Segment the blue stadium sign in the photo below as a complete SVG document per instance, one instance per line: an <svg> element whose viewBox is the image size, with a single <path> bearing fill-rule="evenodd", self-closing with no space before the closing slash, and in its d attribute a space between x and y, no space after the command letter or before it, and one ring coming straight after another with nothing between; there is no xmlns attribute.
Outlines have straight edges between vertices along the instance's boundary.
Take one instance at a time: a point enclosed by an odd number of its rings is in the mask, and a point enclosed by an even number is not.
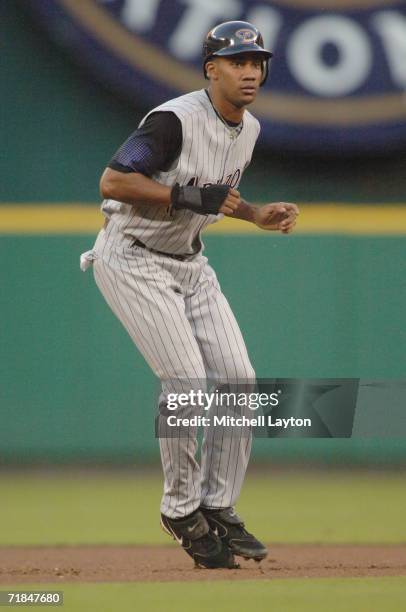
<svg viewBox="0 0 406 612"><path fill-rule="evenodd" d="M406 12L405 0L98 0L32 0L32 9L39 14L56 41L67 47L99 77L138 104L152 106L184 92L203 87L205 82L201 70L201 43L206 32L216 23L231 19L240 19L254 22L263 33L266 45L274 51L269 80L252 108L263 124L262 138L269 146L299 151L311 151L340 153L357 152L385 152L406 144Z"/></svg>

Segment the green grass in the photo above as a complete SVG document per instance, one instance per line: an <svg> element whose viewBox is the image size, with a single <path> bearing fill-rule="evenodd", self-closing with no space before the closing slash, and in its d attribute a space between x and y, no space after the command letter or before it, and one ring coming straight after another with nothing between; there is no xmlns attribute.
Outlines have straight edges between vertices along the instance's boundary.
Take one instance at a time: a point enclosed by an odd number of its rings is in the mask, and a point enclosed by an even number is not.
<svg viewBox="0 0 406 612"><path fill-rule="evenodd" d="M118 471L87 475L82 472L43 474L3 473L0 477L0 545L102 543L168 544L169 540L159 529L159 506L162 484L160 474L144 475ZM267 542L314 542L395 543L406 541L403 510L406 506L406 491L403 474L330 471L325 473L299 472L272 474L248 473L240 502L237 507L250 529Z"/></svg>
<svg viewBox="0 0 406 612"><path fill-rule="evenodd" d="M64 604L60 609L66 612L88 612L92 610L99 612L133 612L137 610L165 610L165 612L205 612L209 609L213 611L230 612L248 611L254 609L258 612L272 610L276 612L314 612L318 610L325 612L401 612L405 611L406 587L406 577L387 577L389 578L345 579L303 579L238 582L230 581L203 583L159 583L64 585L57 584L41 585L41 590L64 590ZM38 589L38 585L14 585L15 590ZM8 590L2 586L2 590Z"/></svg>

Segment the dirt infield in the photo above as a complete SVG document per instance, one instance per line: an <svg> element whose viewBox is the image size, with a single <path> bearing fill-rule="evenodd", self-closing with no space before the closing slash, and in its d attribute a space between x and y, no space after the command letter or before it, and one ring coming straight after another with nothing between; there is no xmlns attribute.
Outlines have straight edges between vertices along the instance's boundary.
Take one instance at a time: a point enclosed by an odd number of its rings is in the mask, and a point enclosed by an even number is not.
<svg viewBox="0 0 406 612"><path fill-rule="evenodd" d="M0 584L58 582L135 582L174 581L221 580L262 579L307 577L311 578L326 577L406 576L406 545L270 545L270 556L261 563L242 561L240 570L200 570L194 568L191 560L178 547L106 546L15 547L0 547Z"/></svg>

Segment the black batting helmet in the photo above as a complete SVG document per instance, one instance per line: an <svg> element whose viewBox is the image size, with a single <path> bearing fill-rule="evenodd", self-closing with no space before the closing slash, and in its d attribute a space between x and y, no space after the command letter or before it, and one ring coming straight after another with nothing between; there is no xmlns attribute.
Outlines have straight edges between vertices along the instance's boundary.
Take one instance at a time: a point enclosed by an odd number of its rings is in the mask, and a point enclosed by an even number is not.
<svg viewBox="0 0 406 612"><path fill-rule="evenodd" d="M265 48L262 36L258 29L252 23L241 21L229 21L218 25L208 33L203 44L203 67L205 78L207 78L206 67L207 62L216 57L222 57L235 55L243 53L257 53L264 57L263 66L263 77L261 85L265 83L268 75L268 62L273 54Z"/></svg>

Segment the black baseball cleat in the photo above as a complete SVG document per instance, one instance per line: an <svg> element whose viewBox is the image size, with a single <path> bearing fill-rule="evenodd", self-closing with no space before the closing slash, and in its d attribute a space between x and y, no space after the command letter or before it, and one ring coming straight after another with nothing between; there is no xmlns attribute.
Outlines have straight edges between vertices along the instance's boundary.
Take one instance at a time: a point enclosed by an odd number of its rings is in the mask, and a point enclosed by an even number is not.
<svg viewBox="0 0 406 612"><path fill-rule="evenodd" d="M182 519L173 519L161 514L161 525L164 531L170 535L181 545L188 555L192 557L197 567L212 569L220 568L235 569L239 567L236 563L232 552L210 528L207 521L201 512L198 510Z"/></svg>
<svg viewBox="0 0 406 612"><path fill-rule="evenodd" d="M209 525L212 530L222 541L226 543L234 555L241 556L246 559L252 559L258 562L262 560L267 556L268 552L267 548L245 529L244 523L232 508L218 509L209 509L201 507L200 509L207 520Z"/></svg>

